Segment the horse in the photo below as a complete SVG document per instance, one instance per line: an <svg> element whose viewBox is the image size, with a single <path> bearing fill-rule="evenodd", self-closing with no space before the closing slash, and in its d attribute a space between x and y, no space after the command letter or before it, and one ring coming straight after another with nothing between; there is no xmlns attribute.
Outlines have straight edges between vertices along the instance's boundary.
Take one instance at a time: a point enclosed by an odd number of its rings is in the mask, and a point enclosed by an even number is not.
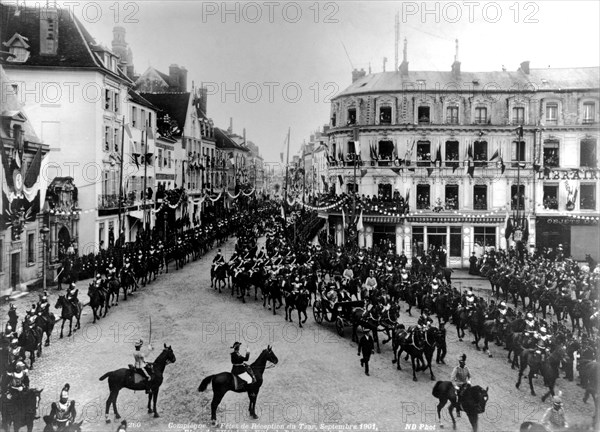
<svg viewBox="0 0 600 432"><path fill-rule="evenodd" d="M14 431L18 431L25 426L29 432L33 431L33 425L37 412L43 389L39 390L34 388L30 388L17 393L10 400L5 393L0 396L0 411L2 416L1 429L7 432L12 424Z"/></svg>
<svg viewBox="0 0 600 432"><path fill-rule="evenodd" d="M590 395L592 396L594 403L593 425L598 421L599 404L598 393L598 378L600 371L597 361L591 361L581 367L580 371L585 390L583 401L586 404Z"/></svg>
<svg viewBox="0 0 600 432"><path fill-rule="evenodd" d="M484 413L488 399L488 386L485 390L479 386L471 386L465 389L459 400L453 383L449 381L437 381L432 390L432 395L439 400L437 407L438 420L441 422L441 411L448 401L450 401L449 412L453 425L453 429L456 429L456 422L453 413L453 409L456 409L459 418L461 409L466 413L474 432L478 431L478 415Z"/></svg>
<svg viewBox="0 0 600 432"><path fill-rule="evenodd" d="M269 310L273 309L273 315L277 314L276 313L276 309L280 309L283 304L282 297L282 289L281 291L282 280L279 278L269 278L265 283L263 290L263 307L267 307L267 304ZM276 302L280 303L276 306Z"/></svg>
<svg viewBox="0 0 600 432"><path fill-rule="evenodd" d="M413 374L413 381L417 381L416 372L427 368L415 366L415 360L421 360L421 363L426 364L422 359L424 344L424 335L417 328L413 328L411 333L406 330L402 323L394 333L394 336L392 342L394 358L391 363L397 363L397 369L401 370L400 362L402 352L406 352L411 358Z"/></svg>
<svg viewBox="0 0 600 432"><path fill-rule="evenodd" d="M258 394L263 383L263 375L267 361L275 365L278 363L278 359L270 345L269 345L250 366L255 376L256 382L252 384L243 383L241 379L228 372L224 372L206 377L202 381L198 388L199 393L205 391L210 383L212 384L213 396L211 407L211 418L213 426L216 425L216 414L218 406L225 395L228 391L233 391L237 393L243 393L247 392L250 400L249 407L250 416L254 419L259 419L255 411L255 407Z"/></svg>
<svg viewBox="0 0 600 432"><path fill-rule="evenodd" d="M38 315L35 322L36 326L42 330L42 338L44 333L46 335L46 341L44 346L50 346L50 337L52 333L56 321L56 317L52 313L48 312L47 315Z"/></svg>
<svg viewBox="0 0 600 432"><path fill-rule="evenodd" d="M70 425L66 426L60 426L56 427L51 424L46 424L46 425L43 430L43 432L81 432L81 426L84 420L82 420L79 422L71 423Z"/></svg>
<svg viewBox="0 0 600 432"><path fill-rule="evenodd" d="M90 298L89 304L92 309L93 313L93 323L100 319L102 314L102 309L104 308L108 309L107 305L108 301L103 291L100 287L96 287L92 281L89 286L88 291L88 295ZM104 315L106 315L106 310Z"/></svg>
<svg viewBox="0 0 600 432"><path fill-rule="evenodd" d="M69 332L68 337L72 336L72 322L73 318L76 318L77 322L75 330L80 329L80 320L82 308L82 303L78 301L76 306L68 300L64 295L60 295L57 300L54 308L58 309L62 308L61 316L62 322L61 329L60 338L63 338L63 331L65 323L68 319L69 323Z"/></svg>
<svg viewBox="0 0 600 432"><path fill-rule="evenodd" d="M435 350L438 345L440 330L435 327L429 327L424 333L424 339L423 352L426 362L422 369L423 372L429 369L430 373L431 381L436 380L432 370L432 360L433 354Z"/></svg>
<svg viewBox="0 0 600 432"><path fill-rule="evenodd" d="M229 267L227 263L222 263L217 265L213 264L211 267L211 271L210 275L211 279L211 286L213 286L213 281L215 290L218 288L220 294L222 291L222 287L225 287L229 283L228 277L228 273Z"/></svg>
<svg viewBox="0 0 600 432"><path fill-rule="evenodd" d="M559 377L559 367L560 363L569 360L564 346L557 346L547 359L542 361L541 356L537 354L535 350L531 349L525 349L520 355L520 365L519 369L518 380L515 386L518 389L520 385L524 370L529 366L529 371L528 378L532 396L536 396L532 380L534 375L539 372L543 377L545 386L549 388L548 392L541 397L544 402L549 395L554 396L554 387L556 379Z"/></svg>
<svg viewBox="0 0 600 432"><path fill-rule="evenodd" d="M18 338L18 344L22 347L23 357L28 351L30 354L30 364L29 369L33 369L33 365L35 361L36 351L39 358L42 353L43 330L35 325L30 326L25 319L22 326L24 328Z"/></svg>
<svg viewBox="0 0 600 432"><path fill-rule="evenodd" d="M307 321L307 315L306 311L309 303L310 295L307 290L301 290L301 291L285 293L285 316L286 322L288 319L288 310L289 312L289 321L293 323L292 316L292 312L295 308L298 313L298 317L299 327L302 328L302 324ZM305 316L303 321L301 317L302 313Z"/></svg>
<svg viewBox="0 0 600 432"><path fill-rule="evenodd" d="M108 416L111 403L117 420L121 418L118 412L116 404L119 392L123 387L134 391L145 390L146 386L145 380L135 381L135 375L130 368L121 368L104 374L99 378L100 382L107 378L110 393L106 401L105 418L106 423L110 423ZM164 349L152 364L153 378L151 384L150 392L148 395L148 414L154 414L154 418L160 417L156 409L158 394L160 387L163 382L163 373L167 365L176 361L175 355L171 347L164 344ZM150 406L153 400L153 408Z"/></svg>

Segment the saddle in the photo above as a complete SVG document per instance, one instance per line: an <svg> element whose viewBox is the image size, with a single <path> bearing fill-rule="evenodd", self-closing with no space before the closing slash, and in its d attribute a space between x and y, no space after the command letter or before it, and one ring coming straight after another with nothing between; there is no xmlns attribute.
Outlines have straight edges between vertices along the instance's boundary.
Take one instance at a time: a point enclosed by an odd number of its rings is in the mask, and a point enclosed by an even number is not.
<svg viewBox="0 0 600 432"><path fill-rule="evenodd" d="M131 380L133 384L137 384L148 381L147 380L147 379L143 373L141 372L139 368L134 367L134 365L130 364L128 365L129 369L129 377ZM146 370L151 377L152 372L151 367L148 366L151 364L147 364Z"/></svg>

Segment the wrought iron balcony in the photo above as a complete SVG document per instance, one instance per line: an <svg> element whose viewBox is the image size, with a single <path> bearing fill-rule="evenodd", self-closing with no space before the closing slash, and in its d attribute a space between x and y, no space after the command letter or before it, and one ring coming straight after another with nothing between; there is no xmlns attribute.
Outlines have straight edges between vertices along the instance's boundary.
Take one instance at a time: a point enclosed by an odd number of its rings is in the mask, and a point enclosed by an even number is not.
<svg viewBox="0 0 600 432"><path fill-rule="evenodd" d="M98 209L113 209L119 207L119 194L103 194L98 197ZM131 192L123 197L122 207L130 206L134 204L136 192Z"/></svg>

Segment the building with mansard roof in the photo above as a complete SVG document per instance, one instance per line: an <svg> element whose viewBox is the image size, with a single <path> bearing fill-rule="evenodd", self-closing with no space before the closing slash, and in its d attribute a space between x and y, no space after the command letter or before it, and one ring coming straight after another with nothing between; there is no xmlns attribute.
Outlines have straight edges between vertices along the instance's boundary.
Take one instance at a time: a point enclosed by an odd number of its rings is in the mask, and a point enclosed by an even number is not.
<svg viewBox="0 0 600 432"><path fill-rule="evenodd" d="M359 209L363 209L364 231L359 233L359 246L373 247L383 242L392 244L396 252L419 256L429 249L445 248L449 267L465 267L472 252L479 256L489 248L504 249L513 245L513 238L505 239L505 218L519 211L529 248L557 247L561 243L566 254L582 260L587 253L599 259L598 155L600 100L600 68L534 69L524 61L516 71L482 72L463 72L457 54L449 71L411 71L408 67L405 42L404 59L398 71L368 74L354 69L351 85L332 99L328 143L328 184L334 185L337 195L358 189ZM328 213L330 234L341 244L345 234L339 209ZM355 154L360 156L359 169L354 170ZM518 126L523 126L522 136L518 135Z"/></svg>

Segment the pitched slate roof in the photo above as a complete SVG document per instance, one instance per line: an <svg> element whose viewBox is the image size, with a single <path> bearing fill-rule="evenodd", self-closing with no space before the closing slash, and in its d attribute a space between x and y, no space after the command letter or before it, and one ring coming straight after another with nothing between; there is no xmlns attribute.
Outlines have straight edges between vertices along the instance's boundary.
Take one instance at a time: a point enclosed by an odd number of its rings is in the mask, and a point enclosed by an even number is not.
<svg viewBox="0 0 600 432"><path fill-rule="evenodd" d="M600 89L600 67L583 67L580 68L530 69L530 73L526 74L522 71L466 72L455 74L450 71L410 71L405 75L398 71L370 74L358 79L333 99L343 96L371 93L396 92L403 90L428 90L445 89L452 90L461 89L465 91L474 90L523 90L538 89L538 91L551 90L584 89ZM424 82L420 87L418 82L422 80ZM475 86L474 81L479 82Z"/></svg>
<svg viewBox="0 0 600 432"><path fill-rule="evenodd" d="M128 92L129 99L133 102L140 105L145 106L153 110L157 111L160 109L159 108L155 106L133 89L129 89Z"/></svg>
<svg viewBox="0 0 600 432"><path fill-rule="evenodd" d="M28 40L30 55L26 62L5 62L5 67L16 66L20 68L35 67L87 68L100 69L107 73L132 83L121 70L116 74L102 64L92 51L96 43L94 39L75 16L71 16L68 9L57 8L58 22L58 46L56 55L40 55L40 16L47 13L45 7L27 7L19 6L19 15L14 16L17 9L15 5L0 4L0 42L8 42L16 32Z"/></svg>
<svg viewBox="0 0 600 432"><path fill-rule="evenodd" d="M234 149L249 152L249 149L236 143L226 132L219 128L214 127L214 131L215 133L216 147L224 150L229 149L233 150Z"/></svg>
<svg viewBox="0 0 600 432"><path fill-rule="evenodd" d="M185 124L189 102L191 92L166 92L148 93L142 92L138 94L153 105L161 110L158 117L162 117L162 115L167 114L176 121L180 129L183 131Z"/></svg>

